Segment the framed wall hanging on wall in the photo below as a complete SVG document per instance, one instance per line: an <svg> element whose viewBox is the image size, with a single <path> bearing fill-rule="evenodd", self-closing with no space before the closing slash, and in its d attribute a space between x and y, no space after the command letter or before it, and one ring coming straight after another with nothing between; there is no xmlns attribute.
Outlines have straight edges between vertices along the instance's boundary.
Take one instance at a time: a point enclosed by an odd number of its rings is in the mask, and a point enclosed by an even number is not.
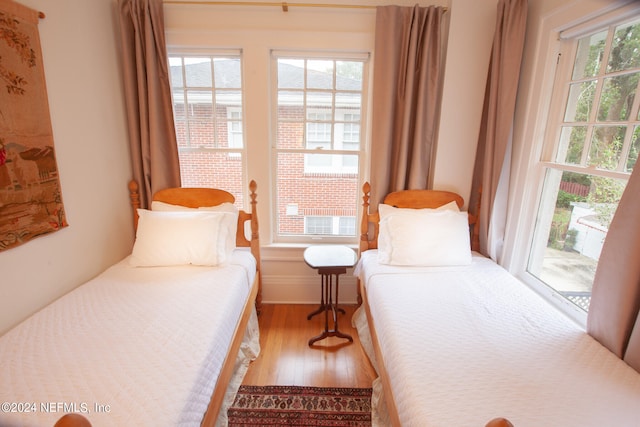
<svg viewBox="0 0 640 427"><path fill-rule="evenodd" d="M0 0L0 251L6 250L43 235L59 230L68 225L66 221L55 153L38 27L39 20L43 14L10 0Z"/></svg>

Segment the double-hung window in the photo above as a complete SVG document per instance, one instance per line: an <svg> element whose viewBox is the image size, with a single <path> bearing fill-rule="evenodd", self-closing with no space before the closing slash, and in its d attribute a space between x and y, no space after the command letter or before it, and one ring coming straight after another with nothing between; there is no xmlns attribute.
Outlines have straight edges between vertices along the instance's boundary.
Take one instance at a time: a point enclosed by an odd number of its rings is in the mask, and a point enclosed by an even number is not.
<svg viewBox="0 0 640 427"><path fill-rule="evenodd" d="M172 96L182 183L182 187L212 187L225 189L234 195L238 206L243 206L246 158L243 127L243 99L241 51L204 53L183 53L172 52L169 56Z"/></svg>
<svg viewBox="0 0 640 427"><path fill-rule="evenodd" d="M356 222L364 145L363 134L364 101L366 97L368 55L329 54L324 51L321 57L312 54L272 51L273 139L274 154L272 171L275 175L275 240L283 242L307 241L311 239L328 239L354 242L356 238Z"/></svg>
<svg viewBox="0 0 640 427"><path fill-rule="evenodd" d="M527 271L587 312L595 272L600 254L610 223L630 174L636 163L640 146L640 97L637 92L640 81L640 19L636 18L598 28L587 34L562 40L552 102L541 161L543 183L534 233L527 266Z"/></svg>

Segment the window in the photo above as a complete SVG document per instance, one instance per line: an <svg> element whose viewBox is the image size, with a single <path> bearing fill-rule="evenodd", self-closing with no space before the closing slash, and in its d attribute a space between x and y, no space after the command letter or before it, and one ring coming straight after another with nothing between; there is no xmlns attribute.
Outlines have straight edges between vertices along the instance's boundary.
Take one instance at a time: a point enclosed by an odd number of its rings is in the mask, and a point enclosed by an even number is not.
<svg viewBox="0 0 640 427"><path fill-rule="evenodd" d="M308 54L293 54L282 52L272 52L274 87L274 156L276 191L275 216L277 241L297 241L312 238L330 238L354 242L356 235L356 217L363 149L362 128L364 89L366 85L366 69L367 55L340 56L316 58Z"/></svg>
<svg viewBox="0 0 640 427"><path fill-rule="evenodd" d="M319 216L305 216L305 234L312 235L355 235L355 226L356 224L355 217L341 217Z"/></svg>
<svg viewBox="0 0 640 427"><path fill-rule="evenodd" d="M610 223L629 176L637 160L640 146L640 96L636 96L640 77L640 18L597 30L588 35L562 41L551 110L541 162L544 169L542 191L527 268L529 272L582 309L588 311L592 284L600 253Z"/></svg>
<svg viewBox="0 0 640 427"><path fill-rule="evenodd" d="M220 55L214 54L201 55L173 54L169 56L173 105L182 181L182 187L214 187L226 189L235 195L238 207L243 205L244 182L245 146L243 138L243 118L241 64L240 52Z"/></svg>

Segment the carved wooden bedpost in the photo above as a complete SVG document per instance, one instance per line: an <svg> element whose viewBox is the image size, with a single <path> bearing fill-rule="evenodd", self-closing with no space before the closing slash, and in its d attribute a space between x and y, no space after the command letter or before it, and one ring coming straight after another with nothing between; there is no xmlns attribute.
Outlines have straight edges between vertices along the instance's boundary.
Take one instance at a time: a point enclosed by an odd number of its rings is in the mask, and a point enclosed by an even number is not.
<svg viewBox="0 0 640 427"><path fill-rule="evenodd" d="M133 211L133 217L134 231L137 230L138 218L138 213L137 209L140 208L140 199L138 189L139 189L138 184L135 180L131 180L128 186L130 194L130 199Z"/></svg>
<svg viewBox="0 0 640 427"><path fill-rule="evenodd" d="M368 234L369 230L369 215L370 195L371 185L366 181L363 185L363 207L360 231L361 231L359 247L359 254L369 249L369 238ZM357 279L357 304L361 305L363 300L362 299L361 283L359 279Z"/></svg>
<svg viewBox="0 0 640 427"><path fill-rule="evenodd" d="M369 222L368 218L370 201L370 193L371 187L369 183L365 182L362 187L363 191L363 208L360 231L361 231L359 249L361 253L369 249L368 243L369 241L368 232L369 226Z"/></svg>
<svg viewBox="0 0 640 427"><path fill-rule="evenodd" d="M475 251L480 252L480 235L479 237L480 229L480 220L479 222L481 205L482 193L482 186L479 187L478 193L478 197L476 205L476 215L470 215L470 221L469 221L472 226L471 239L471 249Z"/></svg>
<svg viewBox="0 0 640 427"><path fill-rule="evenodd" d="M257 202L256 200L257 196L256 192L257 188L257 183L252 179L249 185L250 192L251 216L250 224L251 228L251 251L256 259L258 280L258 290L255 304L257 313L261 314L262 298L262 282L261 271L260 248L258 227Z"/></svg>

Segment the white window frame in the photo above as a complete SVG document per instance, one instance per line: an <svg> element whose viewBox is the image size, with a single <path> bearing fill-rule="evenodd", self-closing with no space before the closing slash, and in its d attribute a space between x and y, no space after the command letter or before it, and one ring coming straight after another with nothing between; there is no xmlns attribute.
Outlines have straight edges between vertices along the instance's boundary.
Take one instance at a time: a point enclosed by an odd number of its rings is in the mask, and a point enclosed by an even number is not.
<svg viewBox="0 0 640 427"><path fill-rule="evenodd" d="M277 139L278 119L277 115L278 101L277 96L278 92L277 81L277 60L282 57L289 58L328 60L354 60L363 62L363 84L361 93L361 105L359 115L360 137L359 150L345 150L343 146L343 132L339 132L340 137L336 138L336 128L333 129L333 149L317 149L318 154L331 155L331 166L319 165L314 165L305 157L304 163L305 173L314 174L344 174L355 175L358 183L362 183L366 172L366 163L368 159L366 155L366 124L368 101L370 56L368 52L315 51L311 50L298 51L284 50L271 50L271 57L271 108L271 136L272 156L271 169L273 188L272 215L272 241L277 244L284 243L312 243L321 240L332 243L356 244L359 238L357 225L361 212L361 206L358 191L354 198L356 227L354 236L322 235L280 235L278 231L278 208L277 173L278 153L296 153L311 154L308 149L281 149L277 147ZM344 123L344 114L339 108L335 111L332 123L336 127ZM359 168L343 163L343 155L351 155L358 157ZM335 221L341 216L334 216ZM337 230L337 224L332 229ZM304 228L306 231L306 219Z"/></svg>
<svg viewBox="0 0 640 427"><path fill-rule="evenodd" d="M168 46L167 51L168 57L200 58L204 57L217 58L239 58L241 66L240 72L241 74L241 93L242 105L235 107L230 107L227 111L227 119L228 147L199 147L191 146L184 148L179 148L179 151L200 152L213 152L226 153L229 158L242 158L242 199L247 207L248 202L247 155L248 149L246 138L244 112L245 95L243 55L242 49L195 48L179 47ZM189 89L193 89L196 87L187 86L186 80L186 76L183 68L183 83L182 90L186 93ZM236 136L239 131L233 127L233 123L240 123L241 143L238 145ZM216 89L206 87L201 90L211 90L212 94L212 99L216 100ZM172 86L172 102L176 102L173 99L175 89ZM232 117L234 112L239 114L238 118ZM185 123L187 136L189 133L189 128Z"/></svg>
<svg viewBox="0 0 640 427"><path fill-rule="evenodd" d="M640 5L635 3L624 5L611 5L600 10L592 9L599 6L577 5L551 15L545 19L536 40L539 57L530 59L536 61L535 66L527 76L526 84L522 84L518 94L526 101L519 102L519 107L522 111L517 118L520 129L516 130L515 138L531 142L523 144L521 153L514 158L516 161L510 194L512 203L506 230L503 266L582 327L586 325L586 313L527 271L528 260L533 238L539 204L542 197L545 170L555 167L554 163L546 160L552 158L553 148L544 143L549 126L549 118L560 118L565 106L561 103L552 102L555 73L560 72L557 58L561 50L561 36L567 38L579 38L611 24L623 22L640 13ZM575 170L584 174L585 169Z"/></svg>

